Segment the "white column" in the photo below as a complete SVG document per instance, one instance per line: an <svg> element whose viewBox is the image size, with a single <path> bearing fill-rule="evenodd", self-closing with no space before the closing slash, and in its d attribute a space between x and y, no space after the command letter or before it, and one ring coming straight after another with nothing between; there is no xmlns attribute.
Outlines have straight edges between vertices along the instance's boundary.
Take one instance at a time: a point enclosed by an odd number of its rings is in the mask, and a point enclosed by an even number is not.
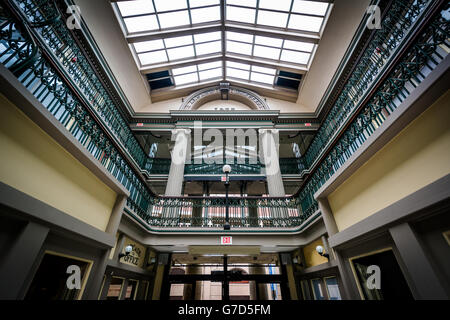
<svg viewBox="0 0 450 320"><path fill-rule="evenodd" d="M181 196L182 187L184 178L184 173L186 158L188 152L190 137L191 129L177 129L172 131L172 138L175 142L175 145L171 153L171 163L167 185L165 195L168 196Z"/></svg>
<svg viewBox="0 0 450 320"><path fill-rule="evenodd" d="M274 197L285 197L285 192L280 169L279 162L279 154L278 149L279 145L278 140L278 130L274 129L259 129L260 143L260 155L261 161L265 166L266 174L269 196Z"/></svg>

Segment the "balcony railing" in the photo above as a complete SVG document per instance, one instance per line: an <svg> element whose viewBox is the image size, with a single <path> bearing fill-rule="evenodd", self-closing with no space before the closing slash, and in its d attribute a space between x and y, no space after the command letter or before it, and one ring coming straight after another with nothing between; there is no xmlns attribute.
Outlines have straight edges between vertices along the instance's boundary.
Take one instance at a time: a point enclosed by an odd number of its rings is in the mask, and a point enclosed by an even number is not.
<svg viewBox="0 0 450 320"><path fill-rule="evenodd" d="M2 2L0 13L0 60L41 103L114 177L130 191L126 209L148 228L198 227L212 230L222 224L224 217L224 199L220 198L170 198L158 197L151 193L133 162L142 168L156 169L156 164L148 160L120 114L108 91L104 88L74 39L51 1L35 0L7 0ZM297 172L297 168L312 171L298 196L275 199L265 198L239 198L231 200L233 227L277 228L296 227L308 220L318 209L313 195L375 131L446 56L450 52L448 6L445 1L417 0L400 0L392 2L381 28L375 32L350 78L304 158L297 160L294 165L280 162L280 167ZM167 164L157 170L167 170ZM427 14L431 19L424 19Z"/></svg>
<svg viewBox="0 0 450 320"><path fill-rule="evenodd" d="M225 222L225 216L226 206L224 197L214 197L210 198L198 197L161 197L155 199L150 205L147 217L145 218L145 222L154 230L166 230L182 228L211 229L222 229ZM299 228L305 221L306 217L301 213L299 201L295 198L230 197L228 201L229 209L229 223L234 231L246 228L282 229L287 228Z"/></svg>
<svg viewBox="0 0 450 320"><path fill-rule="evenodd" d="M313 212L319 208L314 198L315 193L348 159L376 130L447 55L450 50L449 35L450 37L448 5L445 1L414 1L408 5L403 1L394 1L393 6L383 24L382 29L377 32L385 38L384 43L379 43L378 36L365 51L367 55L381 55L383 60L373 59L386 66L388 57L392 57L394 52L398 52L401 40L407 38L407 31L424 19L420 18L426 12L430 13L431 19L416 38L408 44L404 54L391 68L389 73L371 96L369 100L361 106L355 101L360 101L364 90L368 90L368 83L363 83L361 88L354 87L356 80L350 80L348 85L353 94L349 91L345 91L351 99L341 95L336 105L337 109L328 116L328 121L315 138L324 141L316 142L316 146L311 145L308 163L319 161L319 149L323 150L325 144L335 141L334 145L324 158L318 164L316 169L302 189L299 195L303 213ZM336 122L342 126L347 122L346 130L340 134L339 139L323 139L331 136L330 128L337 128L332 132L336 135L338 126L330 124ZM365 70L362 64L356 71L352 77L362 76ZM343 106L341 101L347 101L349 108ZM317 143L322 146L317 148Z"/></svg>
<svg viewBox="0 0 450 320"><path fill-rule="evenodd" d="M185 175L199 175L203 174L214 175L219 175L223 174L222 169L224 164L226 163L230 165L232 174L243 175L264 175L264 166L258 161L254 164L247 160L242 163L235 161L231 163L225 161L221 164L214 163L210 164L206 163L196 164L195 165L193 159L190 164L185 164ZM157 158L148 158L145 169L149 175L168 175L170 170L171 159ZM305 168L302 159L294 158L279 158L280 170L282 174L297 175L301 173Z"/></svg>

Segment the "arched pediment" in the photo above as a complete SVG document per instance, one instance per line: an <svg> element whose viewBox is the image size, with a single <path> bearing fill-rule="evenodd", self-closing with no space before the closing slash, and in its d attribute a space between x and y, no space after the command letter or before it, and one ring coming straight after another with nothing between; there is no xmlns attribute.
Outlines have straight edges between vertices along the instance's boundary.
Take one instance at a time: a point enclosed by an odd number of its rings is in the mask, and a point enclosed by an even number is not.
<svg viewBox="0 0 450 320"><path fill-rule="evenodd" d="M195 92L186 98L184 100L179 110L196 110L206 103L217 100L231 100L239 102L247 106L253 110L269 110L269 107L264 99L256 93L250 90L238 87L231 86L227 84L220 84L222 85L202 89Z"/></svg>

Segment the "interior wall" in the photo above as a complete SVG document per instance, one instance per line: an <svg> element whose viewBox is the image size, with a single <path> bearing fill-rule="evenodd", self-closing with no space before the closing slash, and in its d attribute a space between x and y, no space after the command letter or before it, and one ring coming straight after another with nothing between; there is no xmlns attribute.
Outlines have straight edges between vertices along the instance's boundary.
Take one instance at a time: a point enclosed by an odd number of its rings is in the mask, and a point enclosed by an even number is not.
<svg viewBox="0 0 450 320"><path fill-rule="evenodd" d="M1 94L0 99L0 148L2 152L0 159L0 181L52 206L74 217L105 232L116 198L117 194L102 182L91 172L49 136Z"/></svg>
<svg viewBox="0 0 450 320"><path fill-rule="evenodd" d="M339 232L386 207L450 173L450 127L448 123L450 116L450 91L448 91L428 109L404 129L331 194L328 198Z"/></svg>
<svg viewBox="0 0 450 320"><path fill-rule="evenodd" d="M358 27L371 1L369 0L334 0L334 4L329 18L310 69L305 78L296 104L303 106L308 110L316 110L326 90L355 34Z"/></svg>
<svg viewBox="0 0 450 320"><path fill-rule="evenodd" d="M316 250L316 247L320 245L320 246L324 247L324 245L321 239L322 238L320 238L307 245L303 248L303 252L305 260L306 266L307 268L329 262L327 258L319 255Z"/></svg>
<svg viewBox="0 0 450 320"><path fill-rule="evenodd" d="M75 4L79 6L81 10L81 16L88 26L95 40L113 73L132 106L135 110L139 110L144 106L151 105L151 99L143 79L139 72L136 64L125 39L119 24L114 14L110 1L74 0Z"/></svg>

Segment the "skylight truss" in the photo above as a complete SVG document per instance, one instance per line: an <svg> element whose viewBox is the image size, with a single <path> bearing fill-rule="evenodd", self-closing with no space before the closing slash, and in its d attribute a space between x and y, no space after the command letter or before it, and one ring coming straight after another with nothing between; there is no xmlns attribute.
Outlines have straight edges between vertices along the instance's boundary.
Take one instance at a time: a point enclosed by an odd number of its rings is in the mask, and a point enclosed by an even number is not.
<svg viewBox="0 0 450 320"><path fill-rule="evenodd" d="M264 86L275 87L280 83L277 79L285 76L281 71L293 75L295 79L286 77L287 81L300 81L296 74L305 74L311 63L332 5L326 1L280 0L145 0L117 1L113 0L113 6L139 68L143 74L156 74L167 71L167 85L177 87L217 80L237 80Z"/></svg>

